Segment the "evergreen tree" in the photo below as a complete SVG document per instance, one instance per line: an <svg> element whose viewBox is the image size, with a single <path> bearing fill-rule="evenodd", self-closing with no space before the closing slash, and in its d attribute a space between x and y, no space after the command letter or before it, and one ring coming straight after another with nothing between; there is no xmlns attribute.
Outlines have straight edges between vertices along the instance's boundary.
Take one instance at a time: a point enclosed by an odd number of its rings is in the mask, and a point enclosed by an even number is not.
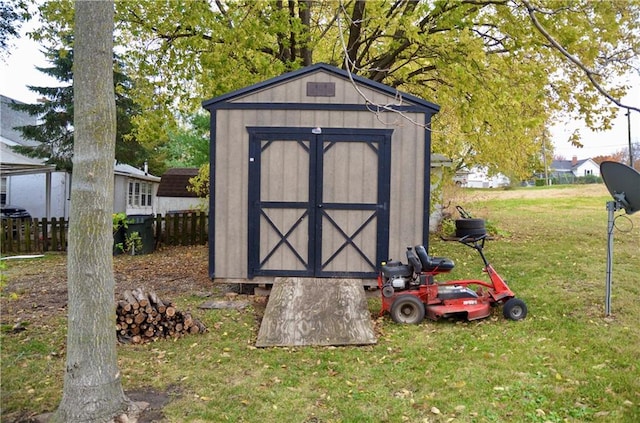
<svg viewBox="0 0 640 423"><path fill-rule="evenodd" d="M11 104L12 108L39 117L40 122L35 125L28 125L15 128L21 131L25 139L40 142L35 146L14 146L14 150L27 156L46 159L47 164L55 164L58 170L72 171L73 141L73 49L47 48L44 53L52 67L36 67L39 71L56 79L61 85L57 87L43 87L29 86L30 90L42 96L36 104ZM131 117L140 114L140 109L128 95L133 88L132 82L121 69L121 64L116 58L114 65L114 81L116 93L117 126L116 149L116 161L141 167L148 158L145 149L130 136L133 129ZM64 45L71 45L70 39L66 39Z"/></svg>
<svg viewBox="0 0 640 423"><path fill-rule="evenodd" d="M61 50L50 48L44 52L52 67L36 67L39 71L54 78L62 84L57 87L41 87L29 86L30 90L41 96L36 104L15 104L11 105L13 109L25 112L32 116L37 116L42 122L35 125L30 125L14 128L22 132L23 138L40 142L35 146L17 146L13 149L21 154L32 157L47 159L47 164L55 164L58 170L71 170L71 161L73 145L73 89L71 84L72 78L73 54L72 50Z"/></svg>

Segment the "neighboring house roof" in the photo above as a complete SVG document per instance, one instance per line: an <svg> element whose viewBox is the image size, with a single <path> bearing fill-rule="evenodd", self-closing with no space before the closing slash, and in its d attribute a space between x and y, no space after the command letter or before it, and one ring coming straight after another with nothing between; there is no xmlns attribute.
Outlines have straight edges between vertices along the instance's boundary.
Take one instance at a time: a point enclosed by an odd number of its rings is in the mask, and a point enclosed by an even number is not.
<svg viewBox="0 0 640 423"><path fill-rule="evenodd" d="M42 160L28 157L13 151L11 147L2 140L0 143L0 173L3 177L17 175L22 175L42 173L46 173L55 171L55 165L50 165L44 164Z"/></svg>
<svg viewBox="0 0 640 423"><path fill-rule="evenodd" d="M562 172L568 172L566 173L572 172L583 164L592 159L584 159L575 161L569 160L553 160L551 166L551 171Z"/></svg>
<svg viewBox="0 0 640 423"><path fill-rule="evenodd" d="M452 165L452 160L445 156L445 155L437 153L433 153L432 155L431 153L431 166L432 168L437 167L451 167Z"/></svg>
<svg viewBox="0 0 640 423"><path fill-rule="evenodd" d="M36 125L38 121L36 116L33 116L26 112L15 110L9 105L14 104L26 104L2 95L0 95L0 135L7 144L10 145L35 146L39 144L37 141L31 140L27 140L22 137L22 132L13 128L24 126Z"/></svg>
<svg viewBox="0 0 640 423"><path fill-rule="evenodd" d="M114 174L119 175L131 177L152 182L160 182L161 178L150 174L149 173L134 167L130 165L126 164L115 163L114 168Z"/></svg>
<svg viewBox="0 0 640 423"><path fill-rule="evenodd" d="M0 173L3 177L15 175L20 175L53 172L56 166L44 164L44 160L29 157L16 152L10 147L17 146L30 146L37 145L38 142L23 139L21 132L13 128L17 127L37 124L37 118L25 112L12 109L9 104L25 104L16 100L0 95Z"/></svg>
<svg viewBox="0 0 640 423"><path fill-rule="evenodd" d="M190 179L198 175L199 168L173 168L168 170L162 175L157 194L158 197L199 197L196 193L189 191L187 188Z"/></svg>
<svg viewBox="0 0 640 423"><path fill-rule="evenodd" d="M46 164L43 159L29 157L21 154L13 150L12 146L34 146L40 144L36 141L24 139L21 131L13 128L37 124L37 117L25 112L16 110L10 107L11 104L25 104L4 96L0 96L0 174L3 178L22 175L43 174L47 175L45 179L49 182L51 181L51 175L56 169L55 165ZM46 184L46 205L43 211L50 218L51 192L51 186ZM31 191L27 191L28 196ZM3 192L4 195L8 194Z"/></svg>

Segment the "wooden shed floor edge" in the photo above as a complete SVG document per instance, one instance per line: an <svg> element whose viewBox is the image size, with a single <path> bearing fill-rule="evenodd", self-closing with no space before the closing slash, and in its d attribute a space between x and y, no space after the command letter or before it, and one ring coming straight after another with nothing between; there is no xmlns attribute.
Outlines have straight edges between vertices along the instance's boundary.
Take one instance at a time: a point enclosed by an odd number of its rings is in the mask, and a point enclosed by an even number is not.
<svg viewBox="0 0 640 423"><path fill-rule="evenodd" d="M322 279L289 277L291 278L275 278L256 341L256 347L314 345L318 346L363 345L375 344L377 342L361 279Z"/></svg>

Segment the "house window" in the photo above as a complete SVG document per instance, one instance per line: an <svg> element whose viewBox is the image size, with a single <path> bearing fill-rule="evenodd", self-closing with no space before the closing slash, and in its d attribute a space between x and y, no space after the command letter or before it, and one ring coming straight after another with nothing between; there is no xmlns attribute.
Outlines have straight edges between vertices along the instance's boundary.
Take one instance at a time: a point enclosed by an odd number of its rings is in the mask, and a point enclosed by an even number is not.
<svg viewBox="0 0 640 423"><path fill-rule="evenodd" d="M6 203L7 189L7 180L6 176L1 178L0 195L0 203L1 205L5 205Z"/></svg>
<svg viewBox="0 0 640 423"><path fill-rule="evenodd" d="M586 169L585 172L585 176L587 175L591 175L593 174L593 170L589 169Z"/></svg>
<svg viewBox="0 0 640 423"><path fill-rule="evenodd" d="M145 182L134 181L129 182L128 191L128 206L138 207L140 206L144 207L148 207L152 206L152 184Z"/></svg>
<svg viewBox="0 0 640 423"><path fill-rule="evenodd" d="M151 184L147 183L141 183L141 205L144 206L151 206L152 204L152 188Z"/></svg>

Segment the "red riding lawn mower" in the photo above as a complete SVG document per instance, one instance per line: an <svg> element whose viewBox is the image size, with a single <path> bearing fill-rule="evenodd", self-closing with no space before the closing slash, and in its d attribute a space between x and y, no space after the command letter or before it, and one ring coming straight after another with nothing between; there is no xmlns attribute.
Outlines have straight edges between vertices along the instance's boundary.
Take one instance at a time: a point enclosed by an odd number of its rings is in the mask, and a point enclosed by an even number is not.
<svg viewBox="0 0 640 423"><path fill-rule="evenodd" d="M527 307L523 300L517 299L506 283L488 262L483 252L485 241L488 235L484 234L469 234L457 239L461 243L478 251L484 264L483 271L488 274L490 282L479 280L457 280L437 283L433 278L437 275L450 272L454 267L454 262L446 258L429 256L424 246L407 247L407 265L397 261L384 262L377 280L382 293L382 308L380 314L389 313L396 323L419 324L426 316L433 320L451 317L460 317L472 320L489 317L492 306L503 304L503 314L506 319L521 320L527 316Z"/></svg>

